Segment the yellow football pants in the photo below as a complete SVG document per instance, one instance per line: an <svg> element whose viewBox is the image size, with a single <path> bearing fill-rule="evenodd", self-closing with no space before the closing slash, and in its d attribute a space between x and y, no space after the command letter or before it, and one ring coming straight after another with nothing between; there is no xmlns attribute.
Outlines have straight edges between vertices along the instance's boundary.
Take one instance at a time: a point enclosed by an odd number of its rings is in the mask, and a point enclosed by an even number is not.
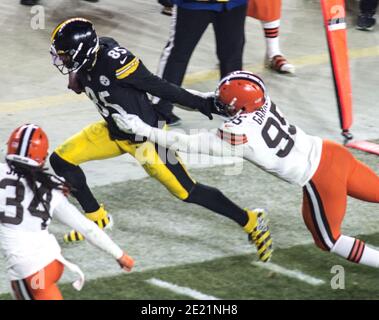
<svg viewBox="0 0 379 320"><path fill-rule="evenodd" d="M137 143L126 140L111 140L106 122L104 120L91 124L78 133L68 139L54 151L63 159L74 165L79 165L87 161L107 159L119 156L125 153L131 154L143 167L148 174L156 179L166 187L173 195L182 200L187 199L195 183L188 173L177 155L171 151L157 146L150 142Z"/></svg>

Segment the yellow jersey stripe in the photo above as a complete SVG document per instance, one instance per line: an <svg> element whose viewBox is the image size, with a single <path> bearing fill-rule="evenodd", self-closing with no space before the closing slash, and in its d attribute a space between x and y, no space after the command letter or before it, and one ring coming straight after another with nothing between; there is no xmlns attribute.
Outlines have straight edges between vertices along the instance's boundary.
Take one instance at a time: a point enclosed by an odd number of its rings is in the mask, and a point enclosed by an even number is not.
<svg viewBox="0 0 379 320"><path fill-rule="evenodd" d="M116 70L116 74L120 73L136 62L137 59L138 61L138 58L136 57L134 58L128 63L122 67L120 69Z"/></svg>
<svg viewBox="0 0 379 320"><path fill-rule="evenodd" d="M120 71L116 71L116 75L117 79L121 79L120 80L125 78L136 71L139 66L140 61L138 58L134 58L131 62L119 70L122 70Z"/></svg>

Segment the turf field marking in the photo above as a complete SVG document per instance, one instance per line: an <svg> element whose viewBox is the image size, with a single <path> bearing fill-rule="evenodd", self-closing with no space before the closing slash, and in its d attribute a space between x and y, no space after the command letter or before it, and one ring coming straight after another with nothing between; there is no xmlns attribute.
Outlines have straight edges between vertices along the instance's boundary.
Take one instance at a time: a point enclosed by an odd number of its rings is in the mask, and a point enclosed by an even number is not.
<svg viewBox="0 0 379 320"><path fill-rule="evenodd" d="M290 270L273 263L266 263L253 261L252 265L269 270L275 272L279 273L285 276L296 279L314 286L321 285L325 283L325 281L321 279L316 278L303 273L303 272L296 270Z"/></svg>
<svg viewBox="0 0 379 320"><path fill-rule="evenodd" d="M166 289L175 293L182 295L188 296L197 300L220 300L219 298L209 295L204 294L196 290L187 287L183 287L164 281L155 278L151 278L151 279L145 281L148 283L155 286Z"/></svg>

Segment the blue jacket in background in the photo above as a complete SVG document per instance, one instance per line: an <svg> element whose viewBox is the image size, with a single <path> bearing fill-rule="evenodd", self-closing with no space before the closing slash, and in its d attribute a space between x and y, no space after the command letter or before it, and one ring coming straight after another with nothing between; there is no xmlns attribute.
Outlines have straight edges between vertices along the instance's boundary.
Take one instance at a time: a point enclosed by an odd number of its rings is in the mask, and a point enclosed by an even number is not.
<svg viewBox="0 0 379 320"><path fill-rule="evenodd" d="M177 5L177 6L185 9L198 10L211 10L220 12L224 10L229 10L242 5L246 5L248 0L229 0L228 2L224 3L217 3L195 2L187 2L184 0L172 0L173 4Z"/></svg>

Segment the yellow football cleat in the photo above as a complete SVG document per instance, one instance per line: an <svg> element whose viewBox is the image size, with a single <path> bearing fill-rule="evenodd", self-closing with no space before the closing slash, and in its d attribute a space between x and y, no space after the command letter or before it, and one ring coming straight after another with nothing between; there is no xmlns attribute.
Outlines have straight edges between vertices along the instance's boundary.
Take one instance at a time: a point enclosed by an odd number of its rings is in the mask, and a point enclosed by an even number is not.
<svg viewBox="0 0 379 320"><path fill-rule="evenodd" d="M249 241L255 244L257 251L258 258L263 262L267 262L271 259L273 251L271 234L270 229L268 225L268 218L266 217L266 213L264 209L256 209L252 210L246 210L249 217L249 221L244 227L245 232L247 232Z"/></svg>
<svg viewBox="0 0 379 320"><path fill-rule="evenodd" d="M97 224L100 229L111 229L113 225L113 220L110 214L109 215L102 204L101 204L100 208L97 211L90 213L85 214L86 217L92 221ZM84 236L76 230L73 230L68 233L64 235L64 242L67 243L79 242L84 240Z"/></svg>

